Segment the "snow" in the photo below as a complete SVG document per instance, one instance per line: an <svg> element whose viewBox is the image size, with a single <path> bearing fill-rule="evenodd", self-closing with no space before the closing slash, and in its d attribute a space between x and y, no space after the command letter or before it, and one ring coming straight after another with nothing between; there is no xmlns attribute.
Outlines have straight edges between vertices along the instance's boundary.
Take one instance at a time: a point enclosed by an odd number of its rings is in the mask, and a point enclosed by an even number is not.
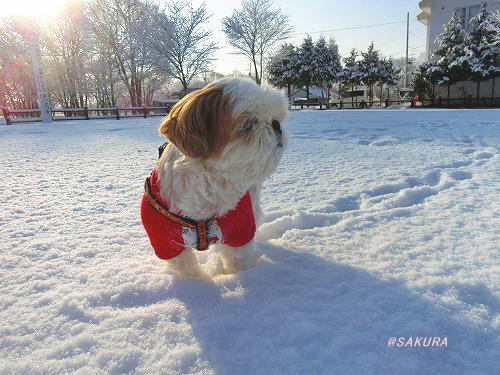
<svg viewBox="0 0 500 375"><path fill-rule="evenodd" d="M0 186L0 373L157 374L382 374L394 373L498 374L500 341L499 219L500 167L500 110L441 110L409 109L399 110L292 112L289 123L290 146L277 172L268 182L262 195L266 218L256 237L263 256L256 267L236 275L215 275L212 281L175 279L153 254L140 221L139 207L144 181L154 163L161 140L157 133L159 118L58 122L49 126L41 124L0 126L2 180ZM389 337L436 336L447 337L448 347L387 347ZM214 262L219 254L211 250L201 258Z"/></svg>

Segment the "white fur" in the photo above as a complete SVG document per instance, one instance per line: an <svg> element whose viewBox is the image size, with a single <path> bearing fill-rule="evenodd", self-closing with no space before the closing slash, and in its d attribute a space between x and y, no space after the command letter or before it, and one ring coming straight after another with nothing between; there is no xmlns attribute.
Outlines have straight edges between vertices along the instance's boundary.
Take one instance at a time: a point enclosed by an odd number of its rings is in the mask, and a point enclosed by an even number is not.
<svg viewBox="0 0 500 375"><path fill-rule="evenodd" d="M216 159L203 160L186 156L170 142L159 162L158 169L162 197L173 211L197 220L201 220L223 215L235 207L241 197L248 191L251 195L256 223L259 226L262 215L259 199L263 181L274 172L282 156L287 143L287 135L283 127L281 136L275 133L271 125L271 120L278 120L282 126L287 116L287 102L283 94L271 88L264 88L257 85L250 79L225 78L211 84L223 88L223 95L228 98L230 107L235 118L242 117L247 118L251 127L250 141L246 143L238 138L226 145L220 157ZM249 244L237 249L221 246L225 272L234 273L252 266L256 261L253 240ZM168 262L175 272L188 276L195 276L199 267L197 256L185 255L187 248L181 255ZM182 261L177 259L182 256Z"/></svg>

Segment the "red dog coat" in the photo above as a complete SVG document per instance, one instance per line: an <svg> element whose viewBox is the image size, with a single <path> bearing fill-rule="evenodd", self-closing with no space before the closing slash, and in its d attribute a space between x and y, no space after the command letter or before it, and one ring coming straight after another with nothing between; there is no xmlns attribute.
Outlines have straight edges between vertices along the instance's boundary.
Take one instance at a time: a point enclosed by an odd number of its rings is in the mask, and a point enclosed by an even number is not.
<svg viewBox="0 0 500 375"><path fill-rule="evenodd" d="M240 247L253 240L256 228L251 199L249 191L242 197L234 209L229 211L224 216L197 221L171 212L167 204L160 196L160 190L157 169L155 168L150 177L145 180L145 192L141 205L141 216L144 227L150 239L151 244L157 256L162 259L171 259L177 256L187 247L205 251L210 244L221 243L233 247Z"/></svg>

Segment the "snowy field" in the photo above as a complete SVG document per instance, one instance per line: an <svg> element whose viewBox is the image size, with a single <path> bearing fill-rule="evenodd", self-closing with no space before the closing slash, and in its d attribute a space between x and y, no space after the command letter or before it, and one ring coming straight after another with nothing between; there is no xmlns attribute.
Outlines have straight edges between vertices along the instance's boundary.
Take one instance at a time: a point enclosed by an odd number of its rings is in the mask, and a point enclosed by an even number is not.
<svg viewBox="0 0 500 375"><path fill-rule="evenodd" d="M0 126L0 307L0 374L126 374L496 374L500 367L500 110L367 110L363 111L293 112L289 120L290 146L276 174L268 182L262 195L266 218L256 237L263 256L255 268L234 276L216 274L211 282L173 278L153 253L138 215L144 179L151 171L161 140L157 133L159 118L143 119L59 122L49 126L39 124ZM447 337L447 347L387 347L389 337ZM208 256L212 260L219 255L210 249Z"/></svg>

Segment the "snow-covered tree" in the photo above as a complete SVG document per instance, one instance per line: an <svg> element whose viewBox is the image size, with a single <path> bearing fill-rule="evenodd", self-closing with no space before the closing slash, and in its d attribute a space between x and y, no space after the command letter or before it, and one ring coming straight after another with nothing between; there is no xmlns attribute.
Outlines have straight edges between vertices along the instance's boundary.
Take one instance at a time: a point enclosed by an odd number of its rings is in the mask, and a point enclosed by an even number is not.
<svg viewBox="0 0 500 375"><path fill-rule="evenodd" d="M454 14L450 21L445 25L444 30L436 39L439 48L433 54L438 57L435 71L440 73L440 78L438 84L442 85L446 84L448 88L448 100L450 97L450 88L452 84L457 82L466 78L468 73L467 56L466 48L467 46L467 39L464 26L457 14Z"/></svg>
<svg viewBox="0 0 500 375"><path fill-rule="evenodd" d="M367 52L361 52L362 58L359 62L359 70L361 74L361 79L362 83L368 87L369 91L369 95L370 101L373 101L373 90L376 83L380 81L381 77L381 68L382 66L380 56L380 52L375 49L373 41L368 48Z"/></svg>
<svg viewBox="0 0 500 375"><path fill-rule="evenodd" d="M306 95L308 101L309 99L309 90L310 86L314 83L315 77L315 73L318 69L315 47L310 36L307 36L303 41L299 49L298 54L298 63L299 67L298 72L299 80L299 84L306 87Z"/></svg>
<svg viewBox="0 0 500 375"><path fill-rule="evenodd" d="M412 83L413 89L414 94L418 96L421 99L430 98L431 100L435 99L435 87L440 79L440 72L438 68L435 63L431 62L425 62L418 66L413 77Z"/></svg>
<svg viewBox="0 0 500 375"><path fill-rule="evenodd" d="M19 33L13 31L16 27L16 20L11 18L0 18L0 107L6 107L19 109L26 108L37 108L37 95L33 73L27 45L23 41Z"/></svg>
<svg viewBox="0 0 500 375"><path fill-rule="evenodd" d="M349 56L343 59L344 66L339 75L340 81L342 85L349 88L349 90L353 91L357 85L361 83L362 74L359 68L359 62L357 61L358 53L356 49L352 49ZM354 107L354 96L351 96L352 104Z"/></svg>
<svg viewBox="0 0 500 375"><path fill-rule="evenodd" d="M140 0L87 0L86 5L86 13L90 31L100 45L100 49L107 51L115 71L128 92L132 106L144 106L144 89L146 80L156 73L151 65L151 50L147 48L146 35L153 8L150 4Z"/></svg>
<svg viewBox="0 0 500 375"><path fill-rule="evenodd" d="M83 3L67 3L61 11L58 17L48 24L43 42L48 59L47 64L47 73L49 77L50 91L57 102L65 108L82 108L88 105L89 97L88 79L87 75L91 59L92 47L88 36L89 32L84 11Z"/></svg>
<svg viewBox="0 0 500 375"><path fill-rule="evenodd" d="M379 81L378 81L380 92L379 98L382 100L383 97L385 97L383 88L384 84L387 88L387 94L386 99L390 100L390 87L393 87L397 85L399 80L399 74L400 70L395 67L391 59L383 59L380 61L379 76Z"/></svg>
<svg viewBox="0 0 500 375"><path fill-rule="evenodd" d="M247 57L254 67L255 73L255 79L258 84L261 84L265 56L270 50L275 45L289 36L293 29L290 25L289 16L279 8L275 8L273 0L243 0L241 9L234 10L233 14L228 17L224 17L222 21L223 30L227 38L229 43L238 53Z"/></svg>
<svg viewBox="0 0 500 375"><path fill-rule="evenodd" d="M299 67L298 62L299 58L297 49L291 44L284 43L275 55L270 58L267 68L268 72L268 81L277 88L287 89L288 97L290 101L291 91L291 87L298 84L299 80Z"/></svg>
<svg viewBox="0 0 500 375"><path fill-rule="evenodd" d="M313 79L315 85L319 87L327 89L327 97L329 102L331 89L334 83L338 81L341 68L338 46L335 40L331 37L327 45L325 37L320 37L314 47L315 52L316 68Z"/></svg>
<svg viewBox="0 0 500 375"><path fill-rule="evenodd" d="M500 9L497 9L495 12L491 13L489 18L488 25L488 29L493 32L494 36L494 45L497 49L500 48Z"/></svg>
<svg viewBox="0 0 500 375"><path fill-rule="evenodd" d="M197 76L208 72L214 59L214 54L218 47L212 40L212 32L207 29L207 23L210 17L204 2L195 9L190 2L184 1L179 2L175 1L167 4L165 9L157 11L153 16L150 30L147 34L148 46L152 51L152 60L154 65L179 81L182 85L185 94L191 81Z"/></svg>
<svg viewBox="0 0 500 375"><path fill-rule="evenodd" d="M476 97L479 98L480 94L480 85L482 81L492 78L494 78L500 74L500 64L497 58L497 52L494 45L497 37L498 30L496 31L490 27L491 18L491 14L487 9L486 3L482 3L479 13L471 20L472 27L469 34L467 35L466 60L472 80L476 82L477 88ZM494 85L493 83L492 96L494 95Z"/></svg>

